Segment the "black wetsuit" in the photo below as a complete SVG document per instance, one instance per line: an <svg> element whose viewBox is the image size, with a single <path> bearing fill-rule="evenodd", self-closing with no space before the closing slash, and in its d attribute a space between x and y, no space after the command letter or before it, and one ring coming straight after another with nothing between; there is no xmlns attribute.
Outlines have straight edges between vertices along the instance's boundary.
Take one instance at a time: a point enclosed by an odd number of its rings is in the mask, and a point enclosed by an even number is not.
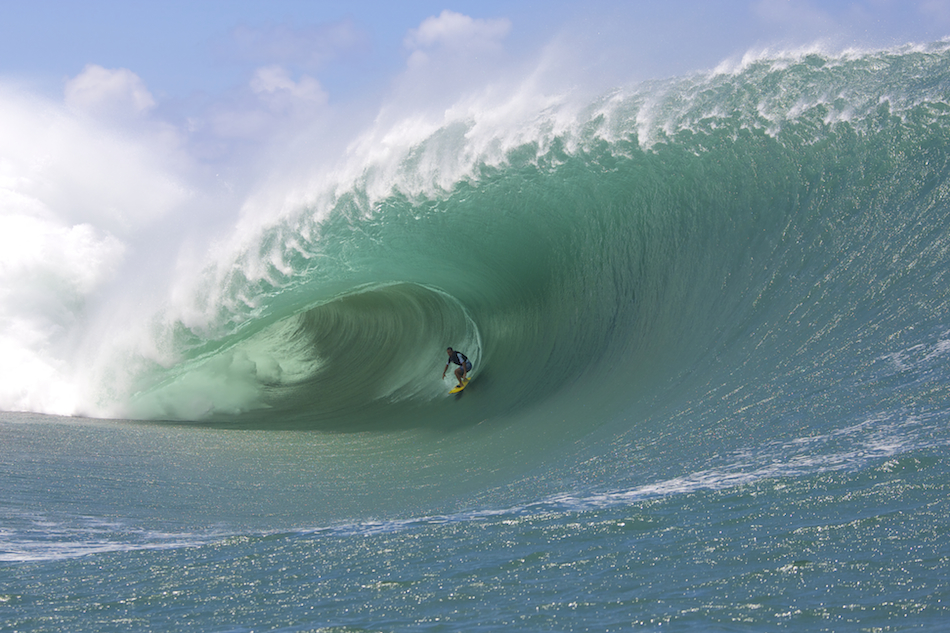
<svg viewBox="0 0 950 633"><path fill-rule="evenodd" d="M453 363L457 365L465 367L466 372L470 372L472 368L472 365L465 355L460 352L453 350L452 354L449 355L449 363Z"/></svg>

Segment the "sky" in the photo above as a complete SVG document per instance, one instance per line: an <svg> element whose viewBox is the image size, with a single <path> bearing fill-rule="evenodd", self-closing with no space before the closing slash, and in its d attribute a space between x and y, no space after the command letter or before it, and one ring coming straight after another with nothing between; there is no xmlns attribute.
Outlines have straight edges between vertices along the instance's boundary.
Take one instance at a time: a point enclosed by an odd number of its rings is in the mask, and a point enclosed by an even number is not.
<svg viewBox="0 0 950 633"><path fill-rule="evenodd" d="M530 55L556 39L571 42L592 63L623 62L634 80L653 74L666 74L706 67L751 48L831 40L837 45L886 46L901 42L934 40L950 34L950 0L666 0L618 1L512 0L443 1L197 0L83 0L36 0L29 2L3 0L0 27L0 77L17 80L47 94L62 92L63 84L92 63L107 69L127 69L139 77L158 103L176 102L186 109L247 86L258 67L280 66L296 81L303 75L314 78L333 101L381 89L403 70L415 51L427 50L442 54L472 38L494 39L511 56ZM469 18L454 35L414 40L410 34L445 11ZM488 25L500 23L505 27L493 32Z"/></svg>

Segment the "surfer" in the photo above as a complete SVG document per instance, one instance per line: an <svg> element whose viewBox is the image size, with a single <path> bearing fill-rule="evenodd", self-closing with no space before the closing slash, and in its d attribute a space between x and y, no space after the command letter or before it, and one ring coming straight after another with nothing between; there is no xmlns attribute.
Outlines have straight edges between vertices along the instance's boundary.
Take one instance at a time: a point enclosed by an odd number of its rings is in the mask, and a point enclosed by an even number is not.
<svg viewBox="0 0 950 633"><path fill-rule="evenodd" d="M458 381L458 387L462 387L463 381L467 374L472 368L472 364L465 355L448 347L447 349L448 359L442 376L443 380L450 364L453 363L460 366L455 371L455 375Z"/></svg>

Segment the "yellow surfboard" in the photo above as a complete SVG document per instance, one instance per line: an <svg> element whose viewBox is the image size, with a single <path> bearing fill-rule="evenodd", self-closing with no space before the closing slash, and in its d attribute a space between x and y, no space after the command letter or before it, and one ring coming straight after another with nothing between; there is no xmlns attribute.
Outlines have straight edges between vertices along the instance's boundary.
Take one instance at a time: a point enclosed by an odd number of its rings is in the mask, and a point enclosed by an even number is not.
<svg viewBox="0 0 950 633"><path fill-rule="evenodd" d="M466 377L461 384L461 386L456 386L448 393L452 394L460 392L467 386L471 379Z"/></svg>

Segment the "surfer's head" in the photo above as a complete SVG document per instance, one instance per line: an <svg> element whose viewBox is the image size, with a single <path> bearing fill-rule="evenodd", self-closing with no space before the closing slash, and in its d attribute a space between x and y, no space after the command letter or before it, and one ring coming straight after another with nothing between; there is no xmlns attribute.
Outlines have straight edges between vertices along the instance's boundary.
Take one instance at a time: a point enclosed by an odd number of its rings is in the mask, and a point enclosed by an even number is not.
<svg viewBox="0 0 950 633"><path fill-rule="evenodd" d="M450 347L447 348L447 353L450 354L454 353L453 352L453 349Z"/></svg>

